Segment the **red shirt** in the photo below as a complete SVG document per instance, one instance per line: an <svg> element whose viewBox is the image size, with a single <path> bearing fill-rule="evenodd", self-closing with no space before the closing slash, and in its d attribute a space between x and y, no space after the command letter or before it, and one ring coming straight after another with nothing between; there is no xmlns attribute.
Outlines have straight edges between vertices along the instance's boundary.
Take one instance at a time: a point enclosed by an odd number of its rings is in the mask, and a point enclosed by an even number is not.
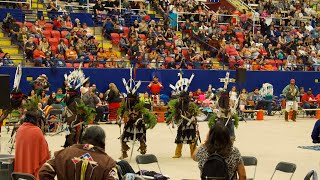
<svg viewBox="0 0 320 180"><path fill-rule="evenodd" d="M305 102L309 102L311 100L315 100L314 95L312 94L308 95L306 92L302 97L302 99L301 97L303 104Z"/></svg>
<svg viewBox="0 0 320 180"><path fill-rule="evenodd" d="M150 92L154 94L156 94L160 93L161 89L164 88L162 84L159 82L158 83L150 82L149 86L148 84L148 89L150 89Z"/></svg>
<svg viewBox="0 0 320 180"><path fill-rule="evenodd" d="M62 24L60 20L59 22L56 20L54 20L53 24L55 27L60 29L61 27L62 29Z"/></svg>

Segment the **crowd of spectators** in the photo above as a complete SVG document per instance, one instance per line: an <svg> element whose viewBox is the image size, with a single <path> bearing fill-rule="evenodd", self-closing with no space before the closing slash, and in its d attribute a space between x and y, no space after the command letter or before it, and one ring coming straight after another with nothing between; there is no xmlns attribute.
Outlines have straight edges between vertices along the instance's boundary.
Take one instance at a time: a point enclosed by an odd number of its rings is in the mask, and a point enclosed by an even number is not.
<svg viewBox="0 0 320 180"><path fill-rule="evenodd" d="M152 1L151 6L165 17L162 21L156 21L146 14L146 4L139 1L123 1L120 9L119 2L110 0L102 2L98 0L93 7L93 13L97 21L103 22L103 34L111 40L114 45L118 46L124 58L116 54L110 56L106 54L112 54L102 48L98 49L98 44L89 28L77 18L73 24L69 16L57 16L53 22L53 29L61 32L68 31L69 33L60 39L57 47L55 49L43 33L46 23L43 16L31 26L23 23L20 28L12 24L10 31L19 41L25 45L27 60L35 61L37 65L51 66L55 63L47 63L48 59L55 60L61 66L65 66L66 61L91 63L89 66L113 68L127 67L125 61L129 61L133 65L140 68L195 69L217 69L221 67L215 63L216 59L223 65L229 66L229 70L240 67L250 70L318 70L320 52L319 29L318 25L320 21L314 10L305 2L294 2L286 3L281 1L276 4L260 1L255 2L247 1L244 2L258 4L256 11L247 11L235 12L223 6L216 11L208 10L204 4L194 0L183 1ZM140 16L127 28L122 19L134 15ZM52 1L48 8L55 11L55 6ZM179 23L172 19L178 14ZM235 14L239 17L231 16Z"/></svg>

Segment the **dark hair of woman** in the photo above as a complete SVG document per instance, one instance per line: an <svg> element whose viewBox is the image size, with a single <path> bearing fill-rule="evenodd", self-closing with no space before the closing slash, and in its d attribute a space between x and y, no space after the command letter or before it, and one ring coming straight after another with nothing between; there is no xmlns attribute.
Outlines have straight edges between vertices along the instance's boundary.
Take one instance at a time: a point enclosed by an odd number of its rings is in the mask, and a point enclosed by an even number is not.
<svg viewBox="0 0 320 180"><path fill-rule="evenodd" d="M210 129L207 142L206 141L205 145L210 155L211 154L216 153L223 157L228 157L232 150L232 143L230 137L229 131L227 127L219 123L217 123Z"/></svg>
<svg viewBox="0 0 320 180"><path fill-rule="evenodd" d="M91 144L95 146L99 147L103 149L105 149L105 140L106 136L104 131L101 127L97 126L92 126L88 128L87 128L82 138L82 143L86 143Z"/></svg>

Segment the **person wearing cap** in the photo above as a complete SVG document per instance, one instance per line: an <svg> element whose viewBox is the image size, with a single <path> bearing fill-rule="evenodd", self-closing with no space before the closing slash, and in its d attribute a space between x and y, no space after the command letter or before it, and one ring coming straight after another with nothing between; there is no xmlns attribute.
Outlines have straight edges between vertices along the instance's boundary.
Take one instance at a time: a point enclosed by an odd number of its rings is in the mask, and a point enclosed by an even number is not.
<svg viewBox="0 0 320 180"><path fill-rule="evenodd" d="M285 121L288 121L289 113L290 110L294 110L292 112L292 120L295 121L296 121L296 117L298 108L297 98L299 95L299 89L297 85L295 83L295 79L291 79L290 82L290 84L285 87L282 92L282 93L285 97L286 101L286 108L285 117Z"/></svg>
<svg viewBox="0 0 320 180"><path fill-rule="evenodd" d="M101 127L97 126L92 126L87 128L80 143L56 152L55 153L53 158L45 163L41 168L39 172L39 176L41 180L54 180L55 178L60 179L94 179L115 180L119 179L116 165L116 161L108 155L105 151L105 142L106 136L104 131Z"/></svg>
<svg viewBox="0 0 320 180"><path fill-rule="evenodd" d="M306 109L315 109L316 107L315 102L316 104L316 101L314 95L312 94L312 90L310 87L307 92L303 94L302 98L301 99L301 100L303 104L303 108ZM315 116L316 111L306 111L306 116Z"/></svg>

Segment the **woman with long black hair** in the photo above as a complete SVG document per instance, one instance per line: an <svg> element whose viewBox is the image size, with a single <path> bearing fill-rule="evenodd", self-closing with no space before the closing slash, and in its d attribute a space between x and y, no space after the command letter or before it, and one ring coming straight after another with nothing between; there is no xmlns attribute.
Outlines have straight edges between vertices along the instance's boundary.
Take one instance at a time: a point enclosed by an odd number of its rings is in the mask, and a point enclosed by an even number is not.
<svg viewBox="0 0 320 180"><path fill-rule="evenodd" d="M210 130L206 140L204 144L203 144L195 151L193 155L193 159L198 162L198 166L202 174L202 172L204 165L208 159L212 154L216 153L222 157L225 161L227 165L228 169L228 175L230 180L237 180L237 176L239 180L246 180L246 174L245 169L241 155L240 151L235 147L234 147L232 142L230 136L228 128L220 123L216 123Z"/></svg>

